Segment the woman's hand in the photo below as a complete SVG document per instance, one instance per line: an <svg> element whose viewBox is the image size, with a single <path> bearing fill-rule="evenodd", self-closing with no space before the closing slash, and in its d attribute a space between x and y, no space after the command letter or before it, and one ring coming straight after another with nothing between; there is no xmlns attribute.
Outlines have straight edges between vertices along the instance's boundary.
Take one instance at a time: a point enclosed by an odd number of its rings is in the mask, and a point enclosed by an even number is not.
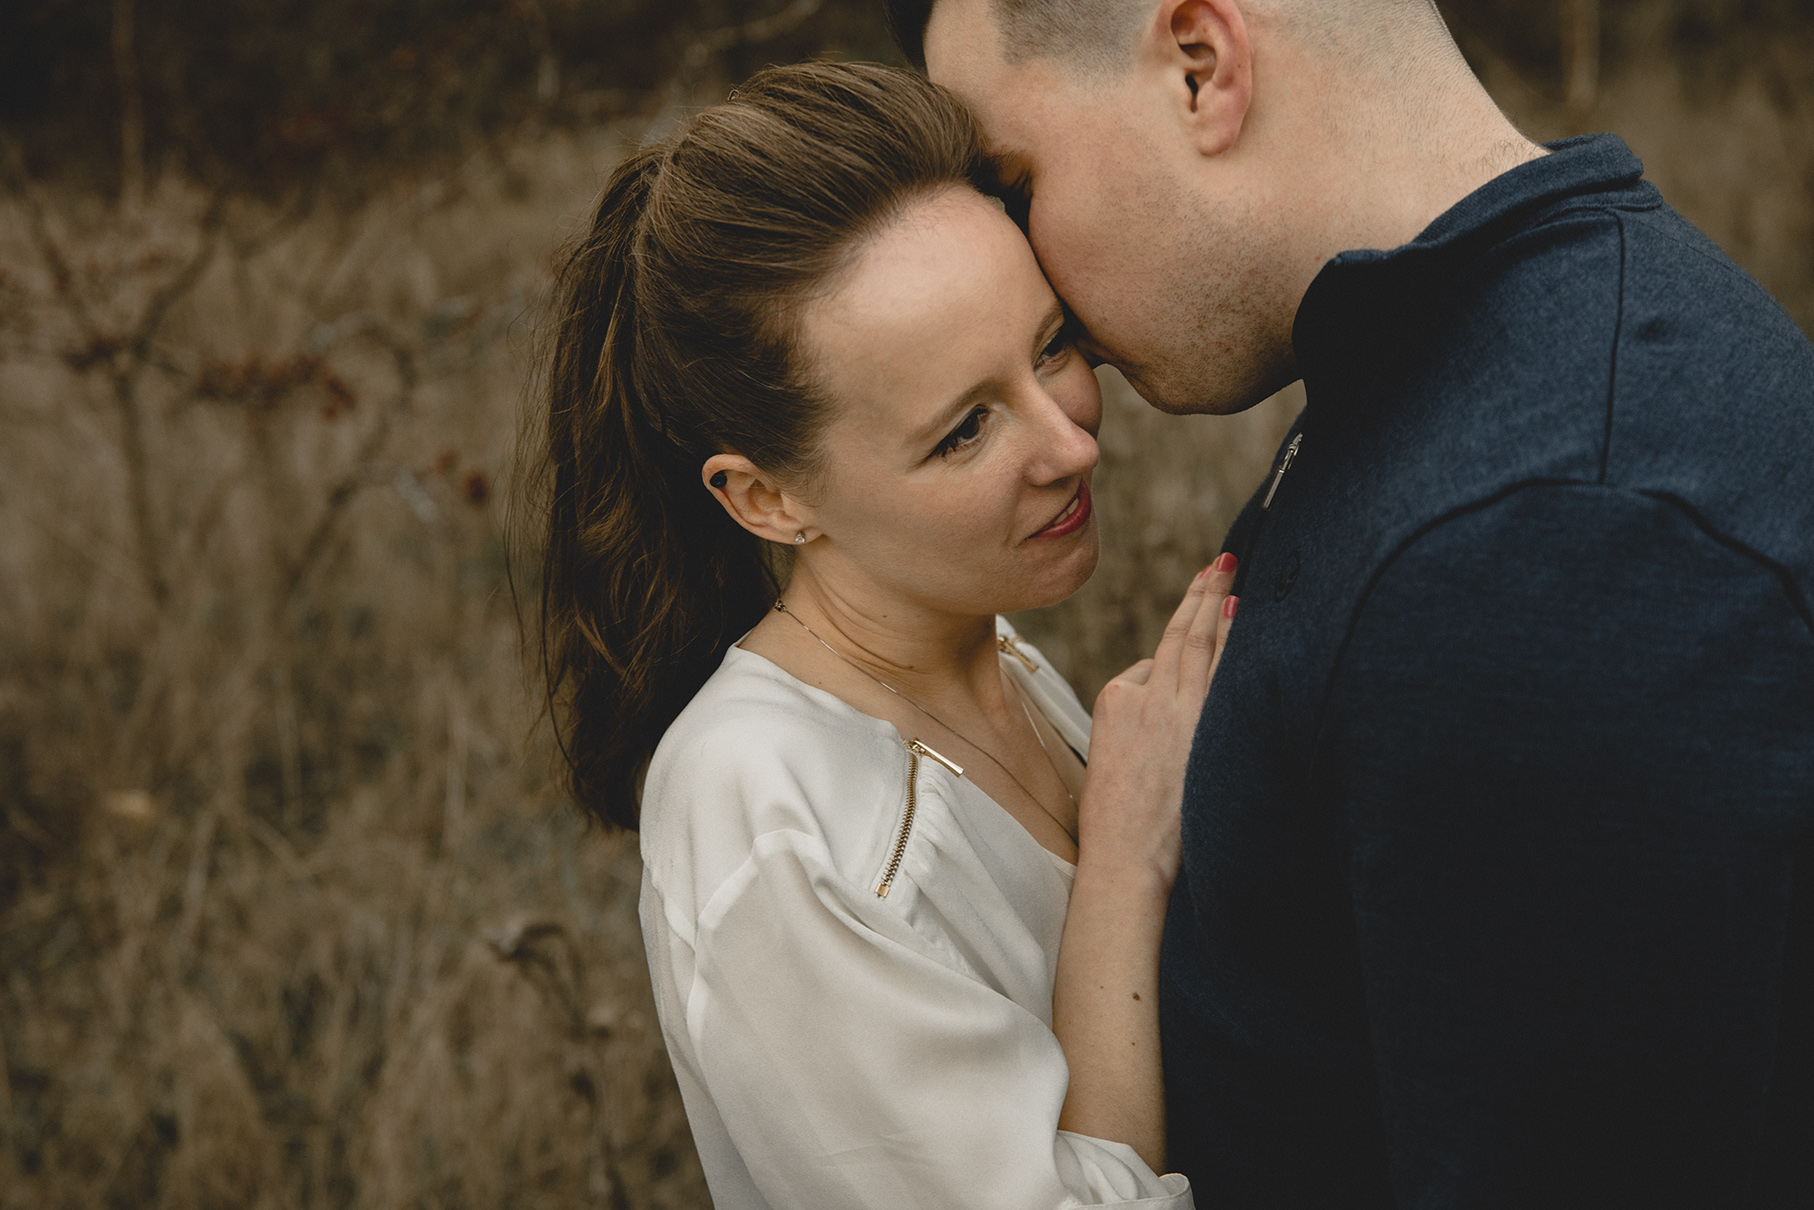
<svg viewBox="0 0 1814 1210"><path fill-rule="evenodd" d="M1180 811L1186 763L1203 703L1230 629L1237 600L1229 594L1234 581L1236 558L1226 552L1196 577L1170 621L1152 659L1141 661L1105 685L1094 706L1089 765L1079 809L1079 861L1131 875L1156 874L1168 891L1177 873L1180 857Z"/></svg>
<svg viewBox="0 0 1814 1210"><path fill-rule="evenodd" d="M1071 1078L1060 1119L1060 1128L1129 1144L1158 1172L1165 1172L1165 1130L1158 1013L1160 943L1168 900L1180 861L1180 812L1185 768L1197 721L1235 611L1233 556L1225 554L1195 579L1150 661L1143 661L1107 684L1096 702L1087 777L1079 809L1079 857L1055 979L1052 1027L1066 1053Z"/></svg>

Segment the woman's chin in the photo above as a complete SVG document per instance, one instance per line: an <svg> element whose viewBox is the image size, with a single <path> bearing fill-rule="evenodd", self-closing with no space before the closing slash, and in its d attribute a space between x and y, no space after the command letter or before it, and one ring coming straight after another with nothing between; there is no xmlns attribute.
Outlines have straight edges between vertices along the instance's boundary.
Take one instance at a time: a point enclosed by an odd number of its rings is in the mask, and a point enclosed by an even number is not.
<svg viewBox="0 0 1814 1210"><path fill-rule="evenodd" d="M1100 542L1092 518L1087 531L1077 536L1076 549L1069 551L1028 585L1020 603L995 611L1005 613L1050 607L1069 599L1088 582L1097 567L1100 557Z"/></svg>

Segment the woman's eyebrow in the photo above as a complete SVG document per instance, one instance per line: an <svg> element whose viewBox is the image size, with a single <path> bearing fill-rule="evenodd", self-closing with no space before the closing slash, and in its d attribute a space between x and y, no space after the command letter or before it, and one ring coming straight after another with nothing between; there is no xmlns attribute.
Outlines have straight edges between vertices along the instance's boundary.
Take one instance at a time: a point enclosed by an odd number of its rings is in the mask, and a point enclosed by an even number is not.
<svg viewBox="0 0 1814 1210"><path fill-rule="evenodd" d="M1048 345L1065 323L1067 316L1062 300L1055 297L1051 308L1037 332L1032 352L1035 357Z"/></svg>
<svg viewBox="0 0 1814 1210"><path fill-rule="evenodd" d="M915 449L944 437L955 424L972 409L998 391L1001 385L1000 380L992 377L976 383L951 403L939 411L936 416L910 436L909 445Z"/></svg>
<svg viewBox="0 0 1814 1210"><path fill-rule="evenodd" d="M943 409L932 419L909 437L909 445L915 448L943 437L969 411L998 391L1002 385L1000 380L992 377L976 383ZM1065 322L1066 314L1062 302L1055 298L1051 308L1038 328L1031 350L1031 355L1036 358Z"/></svg>

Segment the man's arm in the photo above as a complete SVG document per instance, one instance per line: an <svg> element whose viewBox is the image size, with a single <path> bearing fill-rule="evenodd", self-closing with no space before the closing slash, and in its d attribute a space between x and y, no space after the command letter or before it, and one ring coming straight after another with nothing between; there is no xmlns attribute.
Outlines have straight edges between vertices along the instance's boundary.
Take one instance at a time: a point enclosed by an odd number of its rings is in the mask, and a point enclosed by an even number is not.
<svg viewBox="0 0 1814 1210"><path fill-rule="evenodd" d="M1814 1029L1813 1005L1785 1015L1785 966L1814 960L1785 939L1796 896L1810 894L1805 845L1814 804L1814 638L1782 578L1757 557L1707 533L1669 502L1596 487L1536 487L1445 522L1401 551L1370 591L1348 638L1326 708L1315 776L1343 808L1351 831L1351 878L1366 997L1399 1204L1418 1207L1750 1205L1771 1149L1770 1099L1787 1033Z"/></svg>

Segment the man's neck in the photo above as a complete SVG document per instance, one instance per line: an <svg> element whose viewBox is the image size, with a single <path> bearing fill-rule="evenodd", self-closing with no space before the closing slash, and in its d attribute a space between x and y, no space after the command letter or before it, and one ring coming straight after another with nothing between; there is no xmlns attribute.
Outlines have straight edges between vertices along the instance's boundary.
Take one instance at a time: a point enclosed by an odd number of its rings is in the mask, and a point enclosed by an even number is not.
<svg viewBox="0 0 1814 1210"><path fill-rule="evenodd" d="M1300 248L1298 298L1330 257L1360 248L1391 249L1409 242L1446 211L1496 177L1547 152L1526 138L1506 119L1471 74L1457 68L1409 92L1401 81L1384 81L1362 73L1325 70L1309 74L1319 86L1289 99L1281 118L1306 145L1305 163L1320 165L1320 170L1304 173L1296 184L1281 180L1280 192L1302 188L1295 210L1300 219L1288 236Z"/></svg>

